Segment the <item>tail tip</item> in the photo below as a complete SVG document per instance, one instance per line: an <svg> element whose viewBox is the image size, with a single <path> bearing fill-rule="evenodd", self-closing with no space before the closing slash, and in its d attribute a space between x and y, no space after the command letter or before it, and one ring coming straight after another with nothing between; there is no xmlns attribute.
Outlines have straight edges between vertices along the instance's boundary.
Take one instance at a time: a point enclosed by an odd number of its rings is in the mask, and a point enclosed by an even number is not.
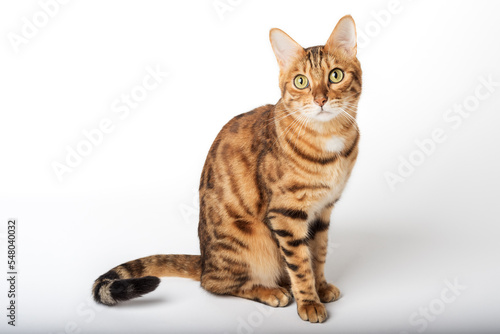
<svg viewBox="0 0 500 334"><path fill-rule="evenodd" d="M155 290L161 282L159 278L154 276L146 276L146 277L127 279L119 279L106 286L97 286L94 292L94 299L99 303L109 306L115 305L119 302L125 301L139 297ZM104 291L100 291L101 289L105 289Z"/></svg>
<svg viewBox="0 0 500 334"><path fill-rule="evenodd" d="M130 282L133 286L134 293L137 297L150 292L154 291L159 285L161 281L160 278L153 276L148 276L140 278L134 279Z"/></svg>

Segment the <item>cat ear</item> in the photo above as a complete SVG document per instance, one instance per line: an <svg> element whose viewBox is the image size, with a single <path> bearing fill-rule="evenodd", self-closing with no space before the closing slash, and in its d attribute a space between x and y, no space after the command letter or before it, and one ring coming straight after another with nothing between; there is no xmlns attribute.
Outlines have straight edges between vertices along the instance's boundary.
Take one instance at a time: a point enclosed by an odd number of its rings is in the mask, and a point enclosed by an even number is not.
<svg viewBox="0 0 500 334"><path fill-rule="evenodd" d="M332 51L336 49L342 49L348 57L353 58L356 56L357 50L357 39L356 28L355 23L353 19L350 15L346 15L340 19L325 45L324 49L327 51Z"/></svg>
<svg viewBox="0 0 500 334"><path fill-rule="evenodd" d="M289 36L281 30L276 28L270 29L270 39L273 50L276 57L281 70L284 70L297 58L306 54L303 48Z"/></svg>

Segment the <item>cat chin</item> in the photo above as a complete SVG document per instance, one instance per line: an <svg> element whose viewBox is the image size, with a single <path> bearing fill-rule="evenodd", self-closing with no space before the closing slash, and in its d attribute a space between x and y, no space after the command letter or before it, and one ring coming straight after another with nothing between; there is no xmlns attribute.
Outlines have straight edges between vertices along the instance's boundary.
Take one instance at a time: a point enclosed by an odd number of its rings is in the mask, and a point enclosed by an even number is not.
<svg viewBox="0 0 500 334"><path fill-rule="evenodd" d="M330 106L328 105L323 106L325 107L313 106L309 106L308 110L304 113L306 117L310 119L311 121L315 121L319 123L326 123L336 118L342 111L335 107Z"/></svg>
<svg viewBox="0 0 500 334"><path fill-rule="evenodd" d="M309 118L316 121L321 123L325 123L330 121L337 117L340 113L340 112L333 110L334 111L329 111L321 110L323 111L316 112L313 114L308 115Z"/></svg>

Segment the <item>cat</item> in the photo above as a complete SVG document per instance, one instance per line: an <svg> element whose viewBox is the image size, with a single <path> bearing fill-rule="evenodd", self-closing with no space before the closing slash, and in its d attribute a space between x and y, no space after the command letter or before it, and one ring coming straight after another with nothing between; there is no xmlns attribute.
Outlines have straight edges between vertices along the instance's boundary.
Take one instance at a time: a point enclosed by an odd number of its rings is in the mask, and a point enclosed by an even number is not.
<svg viewBox="0 0 500 334"><path fill-rule="evenodd" d="M340 19L325 45L303 48L283 31L275 28L270 30L270 41L280 69L279 82L281 97L276 105L266 105L235 117L224 126L211 146L202 171L199 190L200 212L198 233L200 242L201 255L154 255L125 263L112 269L97 279L92 288L94 299L101 304L111 305L151 292L159 285L159 277L173 276L189 278L200 281L203 288L215 294L236 296L260 302L275 307L288 306L295 298L300 319L311 322L323 322L328 318L324 304L339 299L339 289L325 280L324 270L331 212L341 195L357 158L360 135L356 121L357 107L362 88L360 63L357 58L356 27L351 15L347 15Z"/></svg>

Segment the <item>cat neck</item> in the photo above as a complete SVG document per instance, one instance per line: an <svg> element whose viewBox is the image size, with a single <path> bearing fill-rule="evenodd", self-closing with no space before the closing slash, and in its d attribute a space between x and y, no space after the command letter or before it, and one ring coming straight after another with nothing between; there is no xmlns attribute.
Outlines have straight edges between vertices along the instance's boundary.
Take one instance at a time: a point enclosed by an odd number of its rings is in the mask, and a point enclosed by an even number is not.
<svg viewBox="0 0 500 334"><path fill-rule="evenodd" d="M356 115L354 110L350 112L350 118L339 115L331 120L324 122L318 121L299 114L298 110L289 110L285 106L281 99L276 105L274 113L277 140L282 147L293 145L295 148L298 144L308 151L313 152L319 156L338 154L347 148L356 138L358 134L358 128L355 119Z"/></svg>

